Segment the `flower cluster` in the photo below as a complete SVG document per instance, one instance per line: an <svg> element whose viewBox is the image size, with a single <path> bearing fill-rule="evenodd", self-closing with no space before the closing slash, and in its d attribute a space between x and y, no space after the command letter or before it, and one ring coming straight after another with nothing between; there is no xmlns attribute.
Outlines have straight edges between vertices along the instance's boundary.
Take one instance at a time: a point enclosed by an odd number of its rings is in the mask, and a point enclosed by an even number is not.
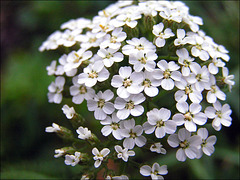
<svg viewBox="0 0 240 180"><path fill-rule="evenodd" d="M102 135L110 138L97 137L94 132L85 127L84 118L67 105L63 105L63 112L76 129L79 138L75 138L71 131L54 123L52 127L47 127L45 132L55 132L62 137L73 142L73 148L58 149L56 157L65 156L65 164L74 166L78 164L84 164L87 160L89 171L83 171L82 179L96 178L101 166L105 167L105 179L125 179L129 177L109 170L107 165L111 159L118 163L120 158L125 162L134 163L135 150L146 148L161 155L167 153L161 142L165 139L171 148L179 147L176 153L177 160L182 161L201 157L203 153L209 156L214 152L214 145L216 141L216 135L208 136L208 130L203 126L207 123L212 123L212 128L218 131L224 126L229 127L231 123L231 110L228 104L221 105L226 99L226 86L231 91L234 76L229 74L226 64L230 58L227 51L223 46L216 43L198 27L204 23L200 17L190 15L188 7L183 2L155 1L138 2L134 1L118 1L101 11L91 20L83 18L68 21L60 26L63 31L55 31L41 46L39 50L69 49L57 61L55 60L47 67L48 75L53 75L57 78L48 87L48 98L50 103L61 103L66 98L71 97L74 104L78 105L86 101L88 110L93 112L94 118L103 126L101 130ZM156 161L151 167L148 165L138 164L140 174L144 176L150 176L154 179L162 179L162 175L167 175L167 165L160 166ZM161 99L168 96L171 102L166 103ZM90 170L91 163L95 168L94 172Z"/></svg>

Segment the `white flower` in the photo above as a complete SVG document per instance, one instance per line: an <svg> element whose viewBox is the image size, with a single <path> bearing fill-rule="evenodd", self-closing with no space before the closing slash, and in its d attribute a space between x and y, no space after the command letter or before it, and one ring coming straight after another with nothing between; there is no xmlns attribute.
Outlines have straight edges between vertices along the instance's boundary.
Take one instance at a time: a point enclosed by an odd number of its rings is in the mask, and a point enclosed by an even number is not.
<svg viewBox="0 0 240 180"><path fill-rule="evenodd" d="M52 126L48 127L46 127L45 132L48 132L49 133L61 131L61 129L59 125L55 123L52 123Z"/></svg>
<svg viewBox="0 0 240 180"><path fill-rule="evenodd" d="M117 49L113 49L109 48L107 49L99 49L97 53L103 60L104 65L107 67L111 67L112 66L114 62L120 62L124 59L124 55L120 52L116 52L119 50Z"/></svg>
<svg viewBox="0 0 240 180"><path fill-rule="evenodd" d="M94 165L96 169L97 168L101 165L101 164L104 159L110 152L111 151L107 148L102 149L99 153L99 151L95 146L92 150L92 154L95 155L93 158L95 161Z"/></svg>
<svg viewBox="0 0 240 180"><path fill-rule="evenodd" d="M130 40L126 40L126 41L128 44L122 47L122 53L126 55L135 54L140 51L145 52L143 53L147 53L151 51L155 52L156 50L156 46L151 42L149 41L144 37L139 38L141 39L133 38Z"/></svg>
<svg viewBox="0 0 240 180"><path fill-rule="evenodd" d="M170 28L166 28L163 33L164 25L163 23L159 23L159 24L153 26L153 28L152 33L157 37L155 41L155 43L157 47L163 47L165 44L165 39L167 39L175 35L173 34L171 29Z"/></svg>
<svg viewBox="0 0 240 180"><path fill-rule="evenodd" d="M190 69L192 69L193 64L195 64L197 63L192 61L194 61L194 58L190 57L188 52L186 48L181 48L183 49L178 49L176 52L176 53L179 58L178 60L179 64L183 65L182 66L181 71L183 76L189 76L190 74Z"/></svg>
<svg viewBox="0 0 240 180"><path fill-rule="evenodd" d="M211 156L211 155L214 151L215 150L214 145L215 144L217 139L216 136L213 135L208 137L208 132L206 128L200 128L199 130L198 128L197 135L201 137L202 141L201 147L200 150L200 157L202 153L202 152L209 156Z"/></svg>
<svg viewBox="0 0 240 180"><path fill-rule="evenodd" d="M214 75L218 73L218 67L224 67L225 65L226 64L219 59L215 58L213 58L211 63L208 65L208 69L210 73Z"/></svg>
<svg viewBox="0 0 240 180"><path fill-rule="evenodd" d="M93 25L96 25L92 28L92 32L95 33L97 33L96 38L100 38L105 36L106 34L114 29L114 26L110 24L109 25L109 20L106 18L102 18L98 19L97 18L93 19ZM94 22L94 21L100 21L95 23Z"/></svg>
<svg viewBox="0 0 240 180"><path fill-rule="evenodd" d="M68 29L66 29L62 34L60 39L56 42L60 45L62 45L66 47L70 47L74 45L77 42L75 38L78 36L76 35L78 35L83 31L80 29L76 29L72 31Z"/></svg>
<svg viewBox="0 0 240 180"><path fill-rule="evenodd" d="M107 116L107 118L99 122L103 125L105 125L101 130L102 134L105 136L107 136L111 134L111 132L113 136L118 140L124 139L123 138L121 133L120 124L120 120L116 115L116 113L114 113L113 112L112 117Z"/></svg>
<svg viewBox="0 0 240 180"><path fill-rule="evenodd" d="M236 83L231 79L234 79L234 75L229 75L229 73L228 68L224 67L222 69L223 82L229 86L229 90L231 93L232 86Z"/></svg>
<svg viewBox="0 0 240 180"><path fill-rule="evenodd" d="M67 59L68 56L65 54L64 54L59 58L59 63L61 64L57 66L57 69L55 73L57 75L64 75L62 74L66 73L66 75L70 77L74 76L77 72L77 69L76 68L70 69L72 70L66 71L64 69L65 65L68 64Z"/></svg>
<svg viewBox="0 0 240 180"><path fill-rule="evenodd" d="M175 82L176 87L181 90L176 91L176 93L174 95L175 99L177 102L181 102L186 101L188 98L192 101L190 102L196 103L200 103L202 100L203 99L201 91L196 90L195 86L193 85L189 85L185 79L183 79L180 81Z"/></svg>
<svg viewBox="0 0 240 180"><path fill-rule="evenodd" d="M177 37L174 41L174 45L177 46L183 45L187 43L185 36L185 30L183 29L177 29Z"/></svg>
<svg viewBox="0 0 240 180"><path fill-rule="evenodd" d="M87 100L92 99L95 94L95 93L94 89L93 89L89 87L87 87L83 84L79 84L78 81L78 76L76 76L72 78L73 86L71 86L69 90L70 90L70 95L74 97L72 97L72 102L76 104L81 104L85 98Z"/></svg>
<svg viewBox="0 0 240 180"><path fill-rule="evenodd" d="M82 29L87 27L91 24L91 20L84 18L79 18L77 19L72 19L66 22L61 25L61 29L68 29L72 30L77 29Z"/></svg>
<svg viewBox="0 0 240 180"><path fill-rule="evenodd" d="M76 52L77 51L72 51L72 52L68 54L67 58L67 62L64 66L64 70L67 72L68 71L72 71L70 70L75 69L79 67L82 63L84 61L90 58L91 56L92 58L92 52L90 51L86 51L85 49L81 48Z"/></svg>
<svg viewBox="0 0 240 180"><path fill-rule="evenodd" d="M52 50L57 49L60 44L59 45L58 41L61 37L62 36L62 32L58 31L53 32L50 36L49 36L47 40L43 42L43 44L39 47L39 51L41 51L41 52L45 50Z"/></svg>
<svg viewBox="0 0 240 180"><path fill-rule="evenodd" d="M191 69L193 73L194 74L190 74L187 78L186 76L186 80L191 84L194 84L195 88L199 91L205 90L204 89L205 87L209 85L209 72L206 66L201 67L200 65L196 63L195 65L194 63Z"/></svg>
<svg viewBox="0 0 240 180"><path fill-rule="evenodd" d="M214 119L212 123L213 128L218 131L221 129L222 125L228 127L230 126L232 122L231 123L232 119L231 116L232 110L231 110L229 105L228 104L224 104L223 107L219 101L216 101L213 105L213 107L210 106L205 109L205 113L209 119Z"/></svg>
<svg viewBox="0 0 240 180"><path fill-rule="evenodd" d="M63 112L66 116L68 119L72 119L76 113L73 107L70 108L68 105L64 105L62 108Z"/></svg>
<svg viewBox="0 0 240 180"><path fill-rule="evenodd" d="M110 23L111 24L116 27L120 27L125 25L125 24L131 28L137 27L136 26L138 22L136 20L141 18L141 14L140 13L132 12L131 13L127 13L118 15L115 20L114 18Z"/></svg>
<svg viewBox="0 0 240 180"><path fill-rule="evenodd" d="M110 175L106 176L105 180L129 180L129 178L125 175L117 176L113 176ZM127 0L127 2L128 2L128 1Z"/></svg>
<svg viewBox="0 0 240 180"><path fill-rule="evenodd" d="M226 96L224 92L220 90L220 88L216 85L216 81L215 76L211 75L210 76L210 83L212 83L208 85L210 85L209 87L205 87L206 90L210 90L207 93L207 94L206 98L209 103L215 103L217 100L217 98L221 100L226 100Z"/></svg>
<svg viewBox="0 0 240 180"><path fill-rule="evenodd" d="M61 157L62 156L66 153L64 150L60 149L56 149L55 152L55 153L54 157L57 158Z"/></svg>
<svg viewBox="0 0 240 180"><path fill-rule="evenodd" d="M157 55L157 54L153 52L149 52L145 54L141 51L137 52L139 53L134 54L130 54L129 59L129 63L133 65L134 65L133 68L136 72L138 72L142 71L143 68L150 72L154 71L156 65L157 64L153 61L156 60L158 56Z"/></svg>
<svg viewBox="0 0 240 180"><path fill-rule="evenodd" d="M158 62L157 65L160 69L156 69L154 73L153 77L160 80L161 82L161 87L166 90L170 90L174 88L174 81L180 81L181 79L181 73L178 71L176 71L180 68L175 62L171 61L168 64L166 60L162 60Z"/></svg>
<svg viewBox="0 0 240 180"><path fill-rule="evenodd" d="M88 31L88 32L85 33L87 34L83 34L76 37L77 40L81 42L80 46L85 49L88 49L92 47L96 47L99 46L102 41L103 41L103 37L99 38L95 37L97 36L97 33L93 33Z"/></svg>
<svg viewBox="0 0 240 180"><path fill-rule="evenodd" d="M198 32L199 28L198 24L199 25L203 25L203 21L202 18L198 17L199 16L194 16L187 14L187 15L184 19L183 17L183 21L187 23L188 24L189 24L190 29L194 32Z"/></svg>
<svg viewBox="0 0 240 180"><path fill-rule="evenodd" d="M100 61L98 61L92 64L89 64L85 69L84 67L83 73L81 73L78 77L78 83L80 84L84 84L88 87L90 87L94 86L97 82L97 81L102 82L108 79L110 73L108 71L104 66L104 64Z"/></svg>
<svg viewBox="0 0 240 180"><path fill-rule="evenodd" d="M56 67L57 61L55 60L51 62L50 66L47 66L46 69L48 72L49 77L50 75L54 75L56 71L57 68Z"/></svg>
<svg viewBox="0 0 240 180"><path fill-rule="evenodd" d="M59 77L56 77L55 82L52 82L48 87L49 92L48 93L48 98L50 103L55 102L53 103L60 104L62 100L63 95L62 97L62 92L64 88L65 80L65 78L61 76L57 76Z"/></svg>
<svg viewBox="0 0 240 180"><path fill-rule="evenodd" d="M177 150L176 156L177 160L181 161L185 161L187 157L191 159L193 159L197 157L198 149L199 149L202 142L201 137L197 135L195 135L191 136L191 133L184 128L183 128L178 131L178 134L173 134L169 136L167 141L170 146L174 148L175 148L179 146L181 147Z"/></svg>
<svg viewBox="0 0 240 180"><path fill-rule="evenodd" d="M141 147L145 145L147 140L146 139L142 134L143 133L143 129L141 125L136 125L135 127L135 120L133 119L128 120L122 121L122 134L125 138L123 142L123 144L124 148L131 149L133 149L135 145L135 144L139 147Z"/></svg>
<svg viewBox="0 0 240 180"><path fill-rule="evenodd" d="M103 120L108 116L106 115L112 114L115 109L113 103L109 102L114 96L113 92L111 90L107 90L104 92L100 91L91 99L87 101L87 106L89 111L94 111L94 117L99 120Z"/></svg>
<svg viewBox="0 0 240 180"><path fill-rule="evenodd" d="M85 127L80 126L76 131L79 135L78 136L79 139L84 139L82 140L89 139L93 136L92 135L90 129L89 131L87 127L83 128Z"/></svg>
<svg viewBox="0 0 240 180"><path fill-rule="evenodd" d="M140 169L140 173L144 176L151 176L152 180L158 179L161 180L165 179L160 175L166 175L168 173L167 169L167 165L163 165L161 166L157 163L156 162L151 166L153 167L151 167L147 165L142 166Z"/></svg>
<svg viewBox="0 0 240 180"><path fill-rule="evenodd" d="M176 9L170 10L172 9L166 8L165 8L163 12L162 10L159 14L162 18L167 19L169 21L174 21L180 23L182 20L182 18Z"/></svg>
<svg viewBox="0 0 240 180"><path fill-rule="evenodd" d="M125 40L127 36L127 34L121 30L123 30L123 28L117 28L112 31L112 36L109 34L105 35L103 41L100 45L100 48L103 49L107 47L110 47L108 48L119 50L119 49L121 46L121 42Z"/></svg>
<svg viewBox="0 0 240 180"><path fill-rule="evenodd" d="M146 99L144 95L142 93L135 95L132 95L127 98L121 99L123 98L117 97L114 103L114 106L117 110L118 108L117 117L122 120L128 118L128 117L131 113L132 116L140 116L144 111L144 110L143 106L139 105L141 103Z"/></svg>
<svg viewBox="0 0 240 180"><path fill-rule="evenodd" d="M150 151L152 152L156 152L160 154L161 153L162 154L166 154L166 150L163 148L162 147L163 145L159 142L157 143L155 143L150 146Z"/></svg>
<svg viewBox="0 0 240 180"><path fill-rule="evenodd" d="M182 113L179 113L175 114L172 119L176 122L177 126L180 126L184 124L185 128L189 131L191 132L195 132L197 129L197 128L196 124L200 125L204 125L205 124L207 120L207 116L204 113L200 112L202 108L200 104L196 103L193 103L189 106L187 102L180 102L176 104L177 110Z"/></svg>
<svg viewBox="0 0 240 180"><path fill-rule="evenodd" d="M143 124L143 127L146 134L150 134L154 132L155 130L155 134L157 138L163 138L166 134L173 134L176 130L176 124L174 121L170 120L169 119L171 115L171 111L165 108L162 108L159 110L155 108L154 109L148 112L147 113L147 119L148 121Z"/></svg>
<svg viewBox="0 0 240 180"><path fill-rule="evenodd" d="M65 158L65 164L68 165L74 166L78 164L82 157L81 154L81 152L75 152L75 154L73 155L66 155Z"/></svg>
<svg viewBox="0 0 240 180"><path fill-rule="evenodd" d="M135 152L133 151L128 151L128 149L126 148L123 149L121 146L117 145L113 147L116 149L114 150L118 153L117 156L118 158L122 158L126 163L128 160L129 156L135 156Z"/></svg>
<svg viewBox="0 0 240 180"><path fill-rule="evenodd" d="M209 59L209 55L207 51L206 50L208 45L204 40L202 37L196 35L195 37L194 35L195 39L195 45L191 48L191 52L194 57L198 57L202 60L205 61Z"/></svg>
<svg viewBox="0 0 240 180"><path fill-rule="evenodd" d="M144 78L143 79L142 84L141 82L141 87L143 88L146 95L150 97L154 97L154 96L158 95L159 89L158 91L158 86L160 86L161 82L153 77L153 72L144 71L143 74L142 72Z"/></svg>
<svg viewBox="0 0 240 180"><path fill-rule="evenodd" d="M132 74L132 70L131 67L127 66L123 67L120 67L119 71L119 75L114 75L111 81L111 85L116 88L118 88L117 91L117 95L122 98L127 98L131 95L129 94L137 94L141 92L142 90L140 83L142 82L143 78L142 74L141 73L133 72Z"/></svg>

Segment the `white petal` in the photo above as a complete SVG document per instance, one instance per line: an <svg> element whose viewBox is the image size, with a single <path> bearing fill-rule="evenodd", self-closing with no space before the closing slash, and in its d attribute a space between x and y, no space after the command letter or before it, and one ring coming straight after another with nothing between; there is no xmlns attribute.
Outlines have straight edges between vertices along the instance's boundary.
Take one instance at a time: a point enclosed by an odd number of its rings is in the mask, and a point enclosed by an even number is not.
<svg viewBox="0 0 240 180"><path fill-rule="evenodd" d="M141 147L145 145L147 140L146 139L144 136L140 136L135 138L135 142L138 147Z"/></svg>
<svg viewBox="0 0 240 180"><path fill-rule="evenodd" d="M184 125L186 129L190 132L195 132L197 128L196 124L192 121L185 121L185 124Z"/></svg>
<svg viewBox="0 0 240 180"><path fill-rule="evenodd" d="M173 80L169 78L170 79L163 79L161 83L162 88L166 90L172 90L174 87L174 81Z"/></svg>
<svg viewBox="0 0 240 180"><path fill-rule="evenodd" d="M112 131L112 130L111 126L104 126L101 130L101 131L104 136L108 136Z"/></svg>
<svg viewBox="0 0 240 180"><path fill-rule="evenodd" d="M178 161L182 161L182 162L186 160L186 156L184 151L181 147L180 150L179 148L176 154L176 157Z"/></svg>
<svg viewBox="0 0 240 180"><path fill-rule="evenodd" d="M173 134L169 136L167 140L168 144L172 147L174 148L178 146L179 146L180 141L177 134Z"/></svg>
<svg viewBox="0 0 240 180"><path fill-rule="evenodd" d="M188 147L190 148L186 148L185 151L187 157L191 159L192 159L196 158L196 154L197 156L196 151L198 149L194 148Z"/></svg>
<svg viewBox="0 0 240 180"><path fill-rule="evenodd" d="M191 133L184 128L183 128L179 130L178 133L178 137L180 141L183 141L187 139L191 136Z"/></svg>
<svg viewBox="0 0 240 180"><path fill-rule="evenodd" d="M152 168L150 166L146 165L142 166L140 169L140 173L144 176L150 176L151 174Z"/></svg>
<svg viewBox="0 0 240 180"><path fill-rule="evenodd" d="M131 115L136 116L140 116L144 111L144 110L143 106L139 105L136 105L136 107L135 105L133 109L131 109Z"/></svg>
<svg viewBox="0 0 240 180"><path fill-rule="evenodd" d="M164 127L157 127L155 131L155 134L157 138L163 138L165 135L165 131Z"/></svg>
<svg viewBox="0 0 240 180"><path fill-rule="evenodd" d="M130 138L125 138L123 142L123 144L124 148L131 149L133 149L135 145L135 143L134 139Z"/></svg>

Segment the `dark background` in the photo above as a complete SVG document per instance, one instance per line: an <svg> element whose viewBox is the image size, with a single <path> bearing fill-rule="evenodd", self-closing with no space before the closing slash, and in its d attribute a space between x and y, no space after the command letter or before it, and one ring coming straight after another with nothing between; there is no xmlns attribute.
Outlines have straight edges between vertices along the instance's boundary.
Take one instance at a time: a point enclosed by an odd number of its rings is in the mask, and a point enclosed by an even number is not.
<svg viewBox="0 0 240 180"><path fill-rule="evenodd" d="M63 141L53 134L49 134L45 133L45 127L50 125L55 122L61 125L69 125L61 109L63 105L49 104L47 97L47 88L53 79L47 75L46 67L53 60L59 57L52 52L47 52L39 53L38 48L47 38L54 31L60 29L61 24L71 19L75 19L81 17L91 18L113 1L1 1L1 114L1 178L26 179L75 178L79 167L72 167L66 166L61 158L57 159L53 158L54 150L63 146ZM232 124L229 128L223 127L220 132L214 132L218 139L215 152L211 157L204 156L199 160L188 160L183 163L177 161L175 157L175 150L158 159L160 164L167 164L169 173L165 177L171 179L239 179L239 1L185 1L186 5L190 7L190 14L202 17L205 24L201 28L219 44L223 45L229 50L229 54L231 58L227 66L230 70L230 74L234 74L236 83L232 90L232 93L227 93L227 103L229 103L233 111L232 116Z"/></svg>

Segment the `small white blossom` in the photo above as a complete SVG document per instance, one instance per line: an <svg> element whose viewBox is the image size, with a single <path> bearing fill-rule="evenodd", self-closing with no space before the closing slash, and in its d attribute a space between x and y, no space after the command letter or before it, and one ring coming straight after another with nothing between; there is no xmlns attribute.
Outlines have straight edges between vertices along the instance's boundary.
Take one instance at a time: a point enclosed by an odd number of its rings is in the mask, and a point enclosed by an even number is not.
<svg viewBox="0 0 240 180"><path fill-rule="evenodd" d="M197 128L196 124L200 125L204 125L205 124L207 120L207 116L204 113L200 112L202 108L200 104L196 103L193 103L189 106L187 102L180 102L176 104L177 110L182 113L179 113L175 114L172 119L176 122L177 126L180 126L184 124L185 128L189 131L191 132L195 132L197 129Z"/></svg>
<svg viewBox="0 0 240 180"><path fill-rule="evenodd" d="M96 167L94 168L98 168L101 164L104 159L110 152L111 151L107 148L102 149L99 153L99 151L95 146L92 150L92 154L94 155L93 159L95 160L94 166Z"/></svg>
<svg viewBox="0 0 240 180"><path fill-rule="evenodd" d="M124 55L120 52L116 52L119 50L115 49L107 48L109 49L99 49L97 53L103 60L104 66L109 67L111 67L112 66L114 62L120 62L124 59Z"/></svg>
<svg viewBox="0 0 240 180"><path fill-rule="evenodd" d="M50 66L47 66L46 69L48 72L49 77L50 75L54 75L57 69L56 65L57 63L57 61L55 60L51 62Z"/></svg>
<svg viewBox="0 0 240 180"><path fill-rule="evenodd" d="M120 120L116 115L116 113L114 113L113 112L112 117L107 116L107 118L99 122L103 125L105 125L101 130L102 134L105 136L107 136L111 134L111 132L113 136L118 140L124 139L123 138L121 133L120 124Z"/></svg>
<svg viewBox="0 0 240 180"><path fill-rule="evenodd" d="M143 124L143 128L144 128L146 134L150 134L154 132L155 130L155 136L158 138L163 138L166 134L173 134L176 130L176 124L174 121L170 120L169 119L171 115L171 111L165 108L162 108L159 110L155 108L154 109L148 112L147 113L147 119L148 121Z"/></svg>
<svg viewBox="0 0 240 180"><path fill-rule="evenodd" d="M205 114L206 114L208 118L213 119L212 125L215 130L219 131L221 129L222 125L228 127L231 125L232 121L231 115L232 111L230 108L231 107L227 104L224 104L223 107L219 101L216 101L213 105L213 107L210 106L205 109Z"/></svg>
<svg viewBox="0 0 240 180"><path fill-rule="evenodd" d="M108 116L106 115L112 114L115 109L113 103L109 102L114 96L113 92L111 90L107 90L104 92L100 91L91 99L87 101L87 106L89 111L94 111L94 117L98 120L103 120Z"/></svg>
<svg viewBox="0 0 240 180"><path fill-rule="evenodd" d="M163 148L162 147L163 145L159 142L157 143L155 143L150 146L150 150L151 152L155 152L160 154L161 153L162 154L166 154L166 150Z"/></svg>
<svg viewBox="0 0 240 180"><path fill-rule="evenodd" d="M161 87L166 90L170 90L174 88L175 83L173 82L178 81L182 80L181 79L181 73L178 71L176 71L180 68L175 62L171 61L168 64L166 60L162 60L158 62L157 65L160 69L156 69L154 73L153 77L160 80L161 82Z"/></svg>
<svg viewBox="0 0 240 180"><path fill-rule="evenodd" d="M154 71L156 64L154 61L158 58L156 57L158 57L156 53L153 52L149 52L145 54L141 51L136 54L130 54L129 59L129 63L133 65L134 65L133 68L136 72L138 72L142 71L143 68L147 71L151 72Z"/></svg>
<svg viewBox="0 0 240 180"><path fill-rule="evenodd" d="M133 119L128 120L122 121L122 134L125 138L123 142L123 144L124 148L131 149L133 149L135 145L135 144L139 147L141 147L145 145L147 140L146 139L142 134L143 133L143 129L141 125L136 125L135 127L135 120Z"/></svg>
<svg viewBox="0 0 240 180"><path fill-rule="evenodd" d="M141 92L140 94L134 95L132 95L127 98L122 99L124 98L117 97L114 103L114 107L118 110L117 113L117 117L122 120L128 118L128 117L131 113L132 116L140 116L144 111L144 110L143 106L139 105L140 104L146 99L144 95Z"/></svg>
<svg viewBox="0 0 240 180"><path fill-rule="evenodd" d="M70 90L70 95L74 97L72 97L72 102L76 104L80 104L82 103L84 99L88 100L92 99L95 94L95 93L94 89L91 88L86 86L83 84L79 84L78 81L78 76L76 76L72 78L73 83L73 87L72 85L69 90Z"/></svg>
<svg viewBox="0 0 240 180"><path fill-rule="evenodd" d="M55 153L54 157L57 158L61 157L62 156L66 153L64 150L60 149L56 149L55 152Z"/></svg>
<svg viewBox="0 0 240 180"><path fill-rule="evenodd" d="M59 125L55 123L52 123L52 126L46 127L45 132L48 132L49 133L61 131L61 129Z"/></svg>
<svg viewBox="0 0 240 180"><path fill-rule="evenodd" d="M157 37L155 41L155 43L157 47L163 47L165 44L165 39L167 39L175 35L173 34L171 29L170 28L166 28L163 33L164 25L163 23L159 23L159 24L153 26L153 28L152 33Z"/></svg>
<svg viewBox="0 0 240 180"><path fill-rule="evenodd" d="M49 36L47 40L43 42L43 44L39 47L39 51L41 51L41 52L45 50L52 50L57 49L60 44L59 45L58 41L61 37L62 36L62 32L58 31L53 32L50 36Z"/></svg>
<svg viewBox="0 0 240 180"><path fill-rule="evenodd" d="M63 112L66 116L68 119L72 119L76 113L73 107L70 108L68 105L64 105L62 108Z"/></svg>
<svg viewBox="0 0 240 180"><path fill-rule="evenodd" d="M78 164L82 157L81 154L81 152L75 152L75 154L73 155L66 155L65 158L65 164L68 165L74 166Z"/></svg>
<svg viewBox="0 0 240 180"><path fill-rule="evenodd" d="M136 27L138 22L136 20L141 18L141 14L135 12L131 13L133 12L130 13L122 14L119 15L109 23L116 27L120 27L125 25L125 24L131 28L132 28Z"/></svg>
<svg viewBox="0 0 240 180"><path fill-rule="evenodd" d="M70 47L74 45L77 42L75 38L78 36L76 35L78 35L83 31L80 29L76 29L72 31L68 29L66 29L62 34L60 39L56 42L60 45L62 45L66 47Z"/></svg>
<svg viewBox="0 0 240 180"><path fill-rule="evenodd" d="M185 36L186 34L185 35L185 30L183 29L177 29L177 37L174 41L174 45L177 46L183 45L187 43Z"/></svg>
<svg viewBox="0 0 240 180"><path fill-rule="evenodd" d="M83 128L85 127L80 126L76 131L79 135L78 136L79 139L84 139L82 140L89 139L93 136L92 135L90 129L89 131L87 127Z"/></svg>
<svg viewBox="0 0 240 180"><path fill-rule="evenodd" d="M61 103L63 96L62 97L62 92L64 88L65 80L65 78L61 76L57 76L59 77L56 77L55 82L52 82L48 87L49 92L48 93L48 99L50 103L55 102L53 103L59 104Z"/></svg>
<svg viewBox="0 0 240 180"><path fill-rule="evenodd" d="M132 74L132 70L131 67L127 66L123 66L125 67L120 67L119 71L119 75L114 75L111 81L111 85L116 88L118 88L117 91L117 95L122 98L127 98L132 94L139 94L142 90L140 84L143 80L143 77L141 73L133 72Z"/></svg>
<svg viewBox="0 0 240 180"><path fill-rule="evenodd" d="M198 128L197 135L201 137L202 141L201 148L199 149L199 153L198 157L199 159L202 155L202 153L207 154L205 155L211 156L211 155L214 151L215 150L214 145L215 144L217 139L216 136L213 135L208 137L208 132L206 128L200 128L199 130Z"/></svg>
<svg viewBox="0 0 240 180"><path fill-rule="evenodd" d="M121 46L121 42L125 40L127 36L127 34L121 30L123 30L123 28L117 28L113 30L111 35L109 34L105 35L103 41L100 45L100 48L105 49L103 48L110 47L108 48L119 50L119 49Z"/></svg>
<svg viewBox="0 0 240 180"><path fill-rule="evenodd" d="M183 128L178 131L178 134L173 134L169 136L167 141L170 146L174 148L175 148L179 146L181 147L177 150L176 156L177 160L181 161L185 161L187 157L191 159L193 159L197 157L198 151L202 142L201 137L197 135L195 135L191 136L191 133L184 128Z"/></svg>
<svg viewBox="0 0 240 180"><path fill-rule="evenodd" d="M155 52L156 51L156 47L152 42L148 41L145 37L141 37L140 39L136 38L132 38L131 40L126 40L126 41L128 44L122 47L122 53L126 55L135 54L139 52L140 51L141 51L145 53L151 52L151 51Z"/></svg>
<svg viewBox="0 0 240 180"><path fill-rule="evenodd" d="M57 66L57 69L55 73L57 75L64 75L62 74L66 73L66 75L70 77L74 76L77 72L77 69L75 68L70 69L72 70L66 71L64 69L65 65L69 64L68 63L67 58L68 56L65 54L63 54L59 59L59 63L61 64Z"/></svg>
<svg viewBox="0 0 240 180"><path fill-rule="evenodd" d="M78 77L78 83L80 84L84 84L88 87L92 87L98 82L96 81L102 82L108 79L109 75L110 75L109 71L105 68L103 63L100 61L98 61L92 64L89 64L85 69L84 67L83 73L81 73Z"/></svg>
<svg viewBox="0 0 240 180"><path fill-rule="evenodd" d="M231 79L234 79L234 75L229 75L229 71L228 68L224 67L222 69L223 82L229 86L229 90L231 93L232 86L236 83Z"/></svg>
<svg viewBox="0 0 240 180"><path fill-rule="evenodd" d="M123 149L121 146L117 145L113 147L116 149L114 150L118 153L117 156L118 158L122 158L126 163L128 160L129 156L135 156L135 152L134 151L130 151L126 148Z"/></svg>
<svg viewBox="0 0 240 180"><path fill-rule="evenodd" d="M215 58L214 58L210 61L213 61L208 65L208 69L210 73L214 75L218 73L218 68L220 67L224 67L225 65L226 64L219 59Z"/></svg>
<svg viewBox="0 0 240 180"><path fill-rule="evenodd" d="M168 165L163 165L161 166L157 163L156 162L151 166L153 167L151 167L147 165L141 166L140 171L140 173L144 176L151 176L152 180L158 179L161 180L165 179L160 175L166 175L168 173L167 166Z"/></svg>

